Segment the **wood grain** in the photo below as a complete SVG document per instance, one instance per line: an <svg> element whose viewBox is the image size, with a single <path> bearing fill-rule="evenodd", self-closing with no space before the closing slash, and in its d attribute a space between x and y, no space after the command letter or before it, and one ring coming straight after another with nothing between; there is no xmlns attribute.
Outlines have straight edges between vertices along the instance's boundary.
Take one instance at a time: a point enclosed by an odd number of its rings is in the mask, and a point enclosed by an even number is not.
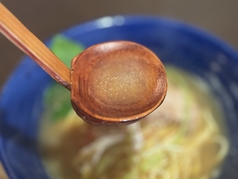
<svg viewBox="0 0 238 179"><path fill-rule="evenodd" d="M0 32L5 36L20 49L26 54L29 56L55 80L62 85L69 89L70 89L70 71L64 63L47 47L32 33L1 3L0 4Z"/></svg>
<svg viewBox="0 0 238 179"><path fill-rule="evenodd" d="M72 82L71 99L73 108L80 117L86 121L93 124L116 124L120 123L127 124L134 122L146 116L158 107L163 101L165 97L167 89L167 79L165 70L162 63L155 54L145 47L135 43L126 41L115 41L98 44L90 47L73 59L71 67L72 67L71 74Z"/></svg>

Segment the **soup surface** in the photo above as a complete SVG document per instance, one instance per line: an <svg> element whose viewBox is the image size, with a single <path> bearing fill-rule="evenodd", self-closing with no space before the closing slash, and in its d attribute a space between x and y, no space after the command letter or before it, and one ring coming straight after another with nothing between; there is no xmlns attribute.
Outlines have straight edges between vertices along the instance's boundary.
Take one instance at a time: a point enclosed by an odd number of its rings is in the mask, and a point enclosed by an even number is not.
<svg viewBox="0 0 238 179"><path fill-rule="evenodd" d="M164 102L160 107L148 116L140 121L130 125L120 126L93 126L86 123L76 115L71 108L70 99L70 93L59 85L54 84L46 91L45 100L45 109L42 115L40 132L39 135L40 143L39 147L44 165L49 175L53 179L158 179L199 179L216 178L219 174L219 167L226 155L229 147L225 133L222 114L219 105L208 88L207 84L197 77L191 74L186 73L179 69L167 65L166 70L168 78L168 92Z"/></svg>

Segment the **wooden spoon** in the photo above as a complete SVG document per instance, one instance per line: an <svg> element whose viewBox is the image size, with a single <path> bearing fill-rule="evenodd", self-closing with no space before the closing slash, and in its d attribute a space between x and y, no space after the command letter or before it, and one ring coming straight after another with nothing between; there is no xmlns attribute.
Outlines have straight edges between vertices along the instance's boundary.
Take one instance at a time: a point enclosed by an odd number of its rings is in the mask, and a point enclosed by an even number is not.
<svg viewBox="0 0 238 179"><path fill-rule="evenodd" d="M66 67L64 63L60 60L36 37L0 2L0 31L20 49L29 56L39 65L54 79L59 83L71 91L71 99L72 105L77 114L84 120L92 124L117 123L132 123L146 116L158 107L165 98L167 90L167 82L165 70L163 65L156 55L146 48L138 44L131 42L123 41L107 42L90 47L75 57L72 61L71 70Z"/></svg>

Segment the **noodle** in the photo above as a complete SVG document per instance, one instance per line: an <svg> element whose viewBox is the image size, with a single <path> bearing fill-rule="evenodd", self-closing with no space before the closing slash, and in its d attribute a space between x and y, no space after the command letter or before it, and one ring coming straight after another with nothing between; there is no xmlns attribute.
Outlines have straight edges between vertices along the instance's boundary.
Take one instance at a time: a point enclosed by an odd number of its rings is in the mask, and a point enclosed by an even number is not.
<svg viewBox="0 0 238 179"><path fill-rule="evenodd" d="M85 123L77 117L75 113L71 110L59 120L51 120L52 114L51 110L55 110L53 106L47 106L51 108L43 114L42 125L40 132L40 149L43 160L48 172L52 178L63 179L135 179L199 179L212 178L217 172L229 149L229 145L224 132L220 110L205 83L196 77L185 73L173 67L166 67L168 77L169 87L168 93L164 102L158 109L144 119L134 124L126 126L92 126ZM55 94L55 101L59 100L56 92Z"/></svg>

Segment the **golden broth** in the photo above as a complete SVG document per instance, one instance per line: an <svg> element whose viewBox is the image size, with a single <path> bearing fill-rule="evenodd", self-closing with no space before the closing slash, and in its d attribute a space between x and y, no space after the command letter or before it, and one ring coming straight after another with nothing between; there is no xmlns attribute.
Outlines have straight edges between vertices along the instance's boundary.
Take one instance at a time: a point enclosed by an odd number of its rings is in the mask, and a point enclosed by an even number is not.
<svg viewBox="0 0 238 179"><path fill-rule="evenodd" d="M217 176L219 172L219 166L227 154L228 148L228 142L224 133L222 122L222 114L217 102L212 96L206 84L200 79L184 72L173 67L166 67L168 78L168 93L164 102L158 109L144 119L132 125L120 126L93 126L84 122L64 103L69 103L69 93L65 94L63 87L57 87L51 90L51 97L42 118L41 128L39 133L40 143L40 149L43 162L48 173L54 179L161 179L159 178L168 179L182 179L213 178ZM67 109L65 113L61 115L61 109Z"/></svg>

